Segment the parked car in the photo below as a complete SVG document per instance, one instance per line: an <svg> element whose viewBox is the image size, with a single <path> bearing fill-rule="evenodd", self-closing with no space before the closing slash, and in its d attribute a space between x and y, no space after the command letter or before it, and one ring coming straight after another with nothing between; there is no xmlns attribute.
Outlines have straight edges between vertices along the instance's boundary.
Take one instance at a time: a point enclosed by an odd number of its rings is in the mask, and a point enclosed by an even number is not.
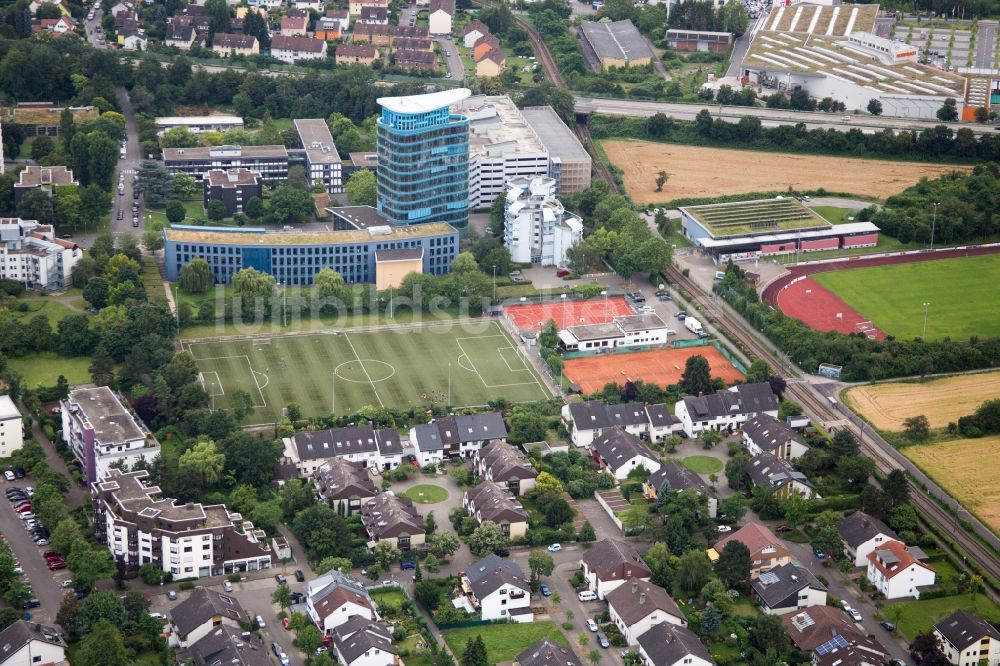
<svg viewBox="0 0 1000 666"><path fill-rule="evenodd" d="M228 581L223 581L223 588L225 592L231 592L233 591L233 587L231 582L227 580Z"/></svg>
<svg viewBox="0 0 1000 666"><path fill-rule="evenodd" d="M606 635L602 632L598 631L596 635L597 641L601 648L606 648L610 647L610 643Z"/></svg>
<svg viewBox="0 0 1000 666"><path fill-rule="evenodd" d="M586 621L589 631L594 632L598 632L598 626L596 622L592 618L588 618Z"/></svg>
<svg viewBox="0 0 1000 666"><path fill-rule="evenodd" d="M25 602L22 606L23 609L27 609L36 608L40 606L40 601L35 598L31 598Z"/></svg>
<svg viewBox="0 0 1000 666"><path fill-rule="evenodd" d="M501 548L496 551L495 552L496 555L502 558L506 558L510 556L510 552L509 549L505 548Z"/></svg>
<svg viewBox="0 0 1000 666"><path fill-rule="evenodd" d="M154 619L163 621L166 620L166 615L162 613L158 612L151 612L153 613L149 613L149 616Z"/></svg>
<svg viewBox="0 0 1000 666"><path fill-rule="evenodd" d="M412 561L405 560L401 562L401 569L406 570L415 569L416 563Z"/></svg>
<svg viewBox="0 0 1000 666"><path fill-rule="evenodd" d="M169 590L167 593L167 598L170 600L176 600L178 596L176 591L174 590Z"/></svg>
<svg viewBox="0 0 1000 666"><path fill-rule="evenodd" d="M9 470L4 471L4 476L7 481L14 481L16 478L13 472Z"/></svg>
<svg viewBox="0 0 1000 666"><path fill-rule="evenodd" d="M542 595L546 597L551 596L552 592L548 585L545 584L541 584L539 588L542 594Z"/></svg>
<svg viewBox="0 0 1000 666"><path fill-rule="evenodd" d="M305 577L303 571L299 570L295 570L294 575L295 579L299 582L303 582L305 581Z"/></svg>
<svg viewBox="0 0 1000 666"><path fill-rule="evenodd" d="M562 546L558 543L555 543L548 546L547 549L550 552L558 552L562 550Z"/></svg>
<svg viewBox="0 0 1000 666"><path fill-rule="evenodd" d="M816 558L821 560L826 559L827 555L822 551L817 548L813 548L813 553Z"/></svg>
<svg viewBox="0 0 1000 666"><path fill-rule="evenodd" d="M584 602L593 601L597 599L596 593L590 590L585 590L578 593L578 597L580 601Z"/></svg>
<svg viewBox="0 0 1000 666"><path fill-rule="evenodd" d="M256 615L256 622L259 628L265 628L266 624L264 620L261 615Z"/></svg>
<svg viewBox="0 0 1000 666"><path fill-rule="evenodd" d="M21 468L15 468L14 470L15 478L17 479L21 479L25 478L26 474L26 472Z"/></svg>
<svg viewBox="0 0 1000 666"><path fill-rule="evenodd" d="M284 575L280 574L275 574L275 579L278 583L279 584L286 584L287 579Z"/></svg>
<svg viewBox="0 0 1000 666"><path fill-rule="evenodd" d="M305 594L298 592L292 592L291 597L293 604L300 604L305 602L306 598Z"/></svg>
<svg viewBox="0 0 1000 666"><path fill-rule="evenodd" d="M678 320L683 320L685 319L687 315L685 311L681 310L676 313L675 316Z"/></svg>
<svg viewBox="0 0 1000 666"><path fill-rule="evenodd" d="M852 618L856 622L863 622L863 617L858 610L852 608L848 613Z"/></svg>
<svg viewBox="0 0 1000 666"><path fill-rule="evenodd" d="M896 630L896 625L886 620L884 620L879 622L880 626L882 626L886 631L892 632Z"/></svg>
<svg viewBox="0 0 1000 666"><path fill-rule="evenodd" d="M717 531L721 533L727 533L732 531L732 528L728 525L718 525L717 527Z"/></svg>
<svg viewBox="0 0 1000 666"><path fill-rule="evenodd" d="M65 561L59 561L57 562L49 562L47 565L49 569L53 571L58 570L65 569L66 565Z"/></svg>

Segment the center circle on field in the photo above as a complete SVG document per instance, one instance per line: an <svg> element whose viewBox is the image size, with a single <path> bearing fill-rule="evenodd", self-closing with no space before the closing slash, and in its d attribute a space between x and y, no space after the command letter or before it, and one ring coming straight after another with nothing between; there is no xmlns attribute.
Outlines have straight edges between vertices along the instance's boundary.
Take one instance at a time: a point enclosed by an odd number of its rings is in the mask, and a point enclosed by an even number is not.
<svg viewBox="0 0 1000 666"><path fill-rule="evenodd" d="M337 377L348 382L368 384L368 383L386 381L395 375L396 371L394 366L386 362L374 359L362 359L347 361L336 366L333 372ZM346 373L355 373L363 378L349 377Z"/></svg>

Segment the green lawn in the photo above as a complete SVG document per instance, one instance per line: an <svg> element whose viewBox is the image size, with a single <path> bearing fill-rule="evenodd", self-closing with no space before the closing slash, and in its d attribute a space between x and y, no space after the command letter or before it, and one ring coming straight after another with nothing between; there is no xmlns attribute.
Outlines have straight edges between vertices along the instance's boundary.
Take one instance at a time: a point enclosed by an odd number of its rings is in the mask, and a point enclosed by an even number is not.
<svg viewBox="0 0 1000 666"><path fill-rule="evenodd" d="M407 597L403 591L387 587L371 590L370 595L375 602L383 604L395 610L399 610Z"/></svg>
<svg viewBox="0 0 1000 666"><path fill-rule="evenodd" d="M685 457L681 462L684 466L699 474L710 474L720 472L724 466L722 462L718 459L710 456L698 455Z"/></svg>
<svg viewBox="0 0 1000 666"><path fill-rule="evenodd" d="M848 223L848 217L854 217L858 211L853 209L828 206L816 206L811 209L820 215L834 225Z"/></svg>
<svg viewBox="0 0 1000 666"><path fill-rule="evenodd" d="M181 201L186 211L186 218L179 224L195 224L196 220L207 220L207 216L204 210L203 202L200 198L196 200L189 200ZM169 226L170 222L168 221L164 210L146 210L147 219L153 224L162 227Z"/></svg>
<svg viewBox="0 0 1000 666"><path fill-rule="evenodd" d="M544 638L565 646L570 644L562 632L551 620L520 624L516 623L487 625L455 629L449 629L442 631L445 641L454 654L460 655L464 652L468 639L481 635L486 646L489 663L496 663L512 661L524 649Z"/></svg>
<svg viewBox="0 0 1000 666"><path fill-rule="evenodd" d="M59 375L63 374L71 385L91 382L89 368L91 361L90 357L61 357L52 352L43 352L20 357L12 357L8 359L8 365L23 376L25 385L32 388L40 386L55 386Z"/></svg>
<svg viewBox="0 0 1000 666"><path fill-rule="evenodd" d="M972 595L965 594L934 599L903 602L886 605L882 612L885 616L896 623L899 630L903 635L912 640L918 634L930 630L934 624L959 609L975 614L992 623L1000 623L1000 607L994 604L983 594Z"/></svg>
<svg viewBox="0 0 1000 666"><path fill-rule="evenodd" d="M397 645L406 666L433 666L433 662L425 648L417 647L426 644L424 637L419 634L413 634L408 636L401 642ZM408 655L402 655L402 651L408 651Z"/></svg>
<svg viewBox="0 0 1000 666"><path fill-rule="evenodd" d="M420 504L432 504L441 502L446 500L449 495L447 490L438 486L426 484L421 484L412 487L401 494Z"/></svg>
<svg viewBox="0 0 1000 666"><path fill-rule="evenodd" d="M924 317L923 303L930 303L927 320L927 338L932 340L944 338L967 339L972 336L992 337L1000 335L1000 310L996 306L996 286L1000 281L1000 260L993 256L979 256L820 273L813 276L819 283L835 293L888 334L907 339L921 336Z"/></svg>
<svg viewBox="0 0 1000 666"><path fill-rule="evenodd" d="M282 418L283 409L292 401L301 406L304 417L314 417L332 413L351 414L367 406L403 409L449 404L454 407L481 406L500 396L512 401L533 401L550 397L537 375L515 349L515 345L496 321L480 321L465 324L421 325L385 329L336 332L327 331L301 335L184 343L196 358L215 408L227 408L235 390L249 391L255 410L245 421L250 424L270 423Z"/></svg>
<svg viewBox="0 0 1000 666"><path fill-rule="evenodd" d="M22 312L14 308L8 310L11 316L22 321L26 322L39 314L44 314L48 319L54 331L58 322L66 316L81 313L61 303L46 297L22 297L12 304L23 304L27 306L27 310Z"/></svg>

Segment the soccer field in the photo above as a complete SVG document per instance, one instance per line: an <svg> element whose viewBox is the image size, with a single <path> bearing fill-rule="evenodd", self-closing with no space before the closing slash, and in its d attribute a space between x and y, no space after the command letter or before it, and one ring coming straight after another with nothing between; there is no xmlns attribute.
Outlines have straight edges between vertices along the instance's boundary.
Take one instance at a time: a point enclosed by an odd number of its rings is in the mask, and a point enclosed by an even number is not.
<svg viewBox="0 0 1000 666"><path fill-rule="evenodd" d="M921 336L924 317L924 303L928 303L927 338L933 340L949 337L963 340L975 336L1000 336L1000 308L996 307L997 286L1000 282L1000 255L972 257L889 265L867 268L819 273L811 277L838 296L888 334L905 339Z"/></svg>
<svg viewBox="0 0 1000 666"><path fill-rule="evenodd" d="M420 326L200 342L191 340L183 345L194 355L215 408L228 408L233 391L243 389L251 395L255 411L246 419L247 423L267 423L282 419L282 410L290 403L298 403L305 417L353 413L366 406L406 409L413 406L447 405L450 385L452 407L484 406L489 400L502 397L514 402L544 399L550 397L539 377L521 356L514 343L495 320L470 323Z"/></svg>

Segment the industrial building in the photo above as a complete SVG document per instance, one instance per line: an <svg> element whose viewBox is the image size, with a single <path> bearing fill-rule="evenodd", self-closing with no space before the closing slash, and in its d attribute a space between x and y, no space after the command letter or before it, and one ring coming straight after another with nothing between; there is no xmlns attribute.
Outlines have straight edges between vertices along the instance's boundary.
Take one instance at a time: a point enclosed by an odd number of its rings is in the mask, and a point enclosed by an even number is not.
<svg viewBox="0 0 1000 666"><path fill-rule="evenodd" d="M322 119L295 119L294 124L303 148L305 172L311 186L322 184L328 194L343 192L343 178L342 161L339 155L326 121Z"/></svg>
<svg viewBox="0 0 1000 666"><path fill-rule="evenodd" d="M167 130L177 127L183 127L196 134L201 134L207 132L223 132L233 129L244 129L244 121L240 116L226 115L210 115L206 116L191 116L157 117L155 121L158 136L162 136Z"/></svg>
<svg viewBox="0 0 1000 666"><path fill-rule="evenodd" d="M548 175L556 181L556 195L577 193L586 190L591 185L592 158L577 137L550 105L538 107L527 107L520 110L521 115L529 125L541 142L549 156L549 170Z"/></svg>
<svg viewBox="0 0 1000 666"><path fill-rule="evenodd" d="M654 56L646 41L631 21L626 19L619 21L583 21L580 25L580 33L585 51L595 58L602 68L639 66L651 64Z"/></svg>
<svg viewBox="0 0 1000 666"><path fill-rule="evenodd" d="M848 248L871 247L877 245L879 228L870 222L849 222L835 226L791 196L772 199L693 206L678 208L682 215L682 233L697 248L711 255L717 263L748 260L766 256Z"/></svg>
<svg viewBox="0 0 1000 666"><path fill-rule="evenodd" d="M947 98L955 99L959 116L963 113L968 82L963 76L920 63L918 47L873 34L878 5L822 5L800 4L790 6L776 5L754 36L742 66L742 82L761 86L764 90L793 91L801 88L817 99L828 97L844 104L851 110L864 110L872 98L881 102L884 115L932 119Z"/></svg>
<svg viewBox="0 0 1000 666"><path fill-rule="evenodd" d="M518 176L507 181L505 208L504 242L510 253L512 260L517 263L535 263L544 266L558 266L566 264L567 250L583 238L583 223L581 217L566 211L555 195L556 181L546 176Z"/></svg>
<svg viewBox="0 0 1000 666"><path fill-rule="evenodd" d="M277 282L289 285L311 285L320 269L329 267L341 274L347 283L378 283L380 272L398 275L400 269L396 262L401 258L388 250L420 250L421 261L406 265L408 269L422 269L423 273L439 275L448 273L459 248L459 233L454 227L441 223L427 223L421 225L405 226L373 225L359 228L309 232L301 231L269 232L263 228L248 227L238 228L177 225L164 229L164 254L168 281L178 281L181 268L197 256L208 262L217 284L228 284L237 270L251 267L274 276Z"/></svg>
<svg viewBox="0 0 1000 666"><path fill-rule="evenodd" d="M182 148L163 148L164 164L169 174L187 173L200 181L206 172L213 169L245 168L259 173L265 182L272 183L286 180L288 175L289 157L287 149L282 145L265 145L261 146L225 146Z"/></svg>
<svg viewBox="0 0 1000 666"><path fill-rule="evenodd" d="M440 222L464 228L468 222L468 203L469 122L465 117L451 112L449 108L470 96L471 92L466 87L433 93L400 97L381 97L377 101L383 109L377 124L377 147L378 157L377 184L378 210L392 225L411 225Z"/></svg>
<svg viewBox="0 0 1000 666"><path fill-rule="evenodd" d="M697 31L689 30L669 29L666 34L668 46L679 52L703 52L726 53L732 44L733 37L732 33L726 32Z"/></svg>
<svg viewBox="0 0 1000 666"><path fill-rule="evenodd" d="M259 174L244 168L224 170L214 169L206 173L203 179L204 191L204 205L207 210L210 201L217 200L222 201L225 206L227 217L243 211L247 201L254 197L263 198L262 182Z"/></svg>

